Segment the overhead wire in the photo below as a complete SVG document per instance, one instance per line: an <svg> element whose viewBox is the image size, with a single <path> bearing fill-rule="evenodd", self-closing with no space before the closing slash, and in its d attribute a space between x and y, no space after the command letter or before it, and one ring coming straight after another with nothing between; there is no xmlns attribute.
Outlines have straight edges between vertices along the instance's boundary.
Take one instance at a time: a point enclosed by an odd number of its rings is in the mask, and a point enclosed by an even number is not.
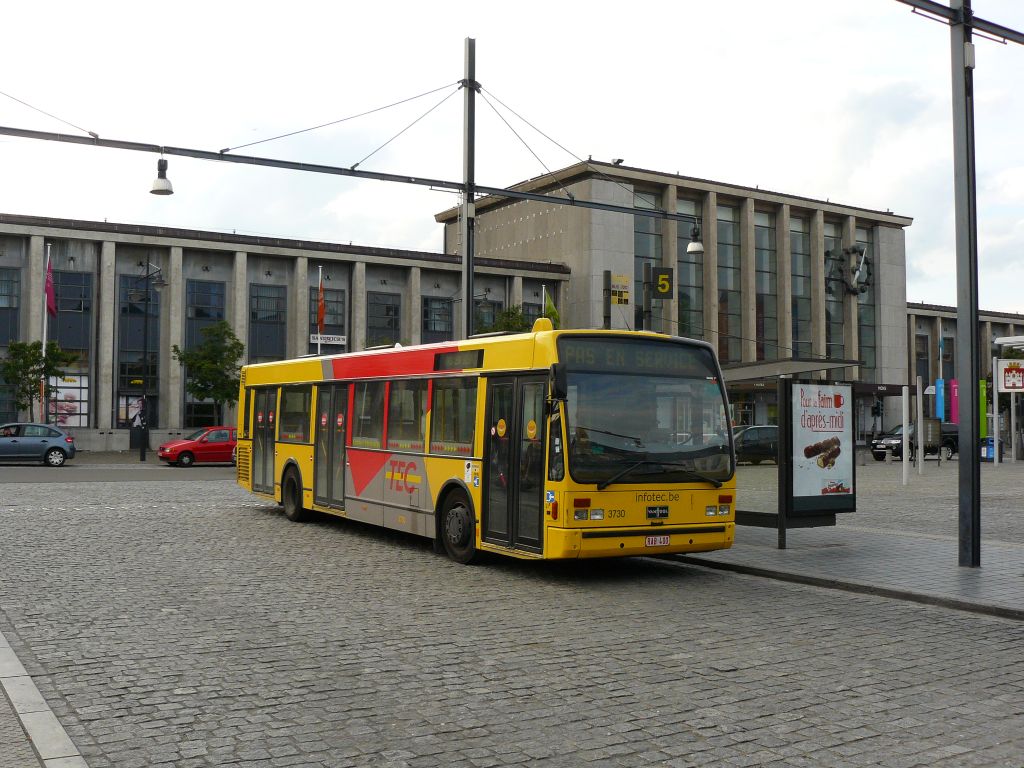
<svg viewBox="0 0 1024 768"><path fill-rule="evenodd" d="M632 190L627 187L617 180L603 173L600 169L593 165L589 158L584 160L573 152L551 137L502 101L493 91L486 91L503 107L532 129L542 136L557 147L572 157L578 162L586 164L598 177L610 182L624 190L632 194Z"/></svg>
<svg viewBox="0 0 1024 768"><path fill-rule="evenodd" d="M456 93L460 90L456 88L431 108L372 152L351 166L349 170L354 170L360 165L400 136L411 128L417 123L439 107Z"/></svg>
<svg viewBox="0 0 1024 768"><path fill-rule="evenodd" d="M220 150L222 154L234 151L238 149L249 147L283 138L289 137L338 124L378 112L418 99L459 84L459 82L447 84L420 94L360 113L314 126L263 139L232 147L225 148Z"/></svg>
<svg viewBox="0 0 1024 768"><path fill-rule="evenodd" d="M98 134L83 128L73 123L43 110L8 93L0 91L0 94L27 107L84 133L95 139L99 138Z"/></svg>

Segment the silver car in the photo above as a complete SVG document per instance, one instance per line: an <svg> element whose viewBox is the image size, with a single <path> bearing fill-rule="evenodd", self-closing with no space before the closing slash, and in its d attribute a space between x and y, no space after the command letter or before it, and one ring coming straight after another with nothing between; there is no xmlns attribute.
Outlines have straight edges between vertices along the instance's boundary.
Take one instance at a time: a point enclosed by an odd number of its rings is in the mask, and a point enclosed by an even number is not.
<svg viewBox="0 0 1024 768"><path fill-rule="evenodd" d="M68 460L74 457L76 448L73 437L59 428L52 425L31 423L0 423L0 463L20 461L32 461L59 468Z"/></svg>

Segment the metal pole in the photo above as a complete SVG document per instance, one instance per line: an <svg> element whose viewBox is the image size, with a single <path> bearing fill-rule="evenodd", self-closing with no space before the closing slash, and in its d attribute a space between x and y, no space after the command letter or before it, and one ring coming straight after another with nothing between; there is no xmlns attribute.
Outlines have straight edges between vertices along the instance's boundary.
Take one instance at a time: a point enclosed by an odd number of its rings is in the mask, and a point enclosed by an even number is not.
<svg viewBox="0 0 1024 768"><path fill-rule="evenodd" d="M957 275L957 329L956 372L960 382L959 419L960 460L958 464L959 478L958 560L959 566L980 567L980 456L978 448L980 435L980 355L978 333L978 275L976 197L973 103L973 74L974 58L970 24L972 17L970 0L951 0L950 7L956 17L950 25L951 41L952 104L954 145L955 227Z"/></svg>
<svg viewBox="0 0 1024 768"><path fill-rule="evenodd" d="M462 254L463 336L468 339L473 333L474 299L473 271L475 228L475 95L478 84L475 79L475 38L465 38L465 78L462 84L464 91L464 181L463 198L460 227Z"/></svg>
<svg viewBox="0 0 1024 768"><path fill-rule="evenodd" d="M1011 448L1011 462L1015 463L1017 458L1016 456L1017 434L1017 422L1015 392L1010 392L1010 402L1011 424L1010 428Z"/></svg>
<svg viewBox="0 0 1024 768"><path fill-rule="evenodd" d="M903 425L902 436L902 484L906 487L909 483L909 421L909 386L905 385L902 388L902 421Z"/></svg>
<svg viewBox="0 0 1024 768"><path fill-rule="evenodd" d="M994 356L992 359L992 390L991 394L992 410L992 414L993 466L999 465L999 447L1000 435L999 422L998 399L999 390L997 386L997 370L998 358Z"/></svg>
<svg viewBox="0 0 1024 768"><path fill-rule="evenodd" d="M604 270L603 275L603 301L602 305L603 317L603 328L607 330L611 329L611 270Z"/></svg>
<svg viewBox="0 0 1024 768"><path fill-rule="evenodd" d="M921 376L917 376L916 383L916 421L915 432L917 468L919 475L923 475L924 460L925 452L925 436L923 432L923 382Z"/></svg>
<svg viewBox="0 0 1024 768"><path fill-rule="evenodd" d="M147 459L146 453L148 446L149 431L148 422L148 375L150 292L150 284L151 278L150 269L147 263L144 284L145 295L144 302L144 316L142 370L142 396L140 402L140 419L142 432L141 436L139 461L144 463Z"/></svg>
<svg viewBox="0 0 1024 768"><path fill-rule="evenodd" d="M642 316L643 330L653 330L652 327L652 265L648 262L644 262L643 266L642 299Z"/></svg>

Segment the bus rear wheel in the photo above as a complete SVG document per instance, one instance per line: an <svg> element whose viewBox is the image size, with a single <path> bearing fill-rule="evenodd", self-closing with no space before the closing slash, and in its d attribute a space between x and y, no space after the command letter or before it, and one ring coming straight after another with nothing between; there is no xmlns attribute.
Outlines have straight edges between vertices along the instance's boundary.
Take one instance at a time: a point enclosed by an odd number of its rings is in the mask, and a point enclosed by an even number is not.
<svg viewBox="0 0 1024 768"><path fill-rule="evenodd" d="M301 482L297 472L293 469L288 469L285 474L282 483L282 501L285 517L294 522L304 522L307 518L307 512L303 507Z"/></svg>
<svg viewBox="0 0 1024 768"><path fill-rule="evenodd" d="M468 564L473 561L477 554L475 546L475 525L472 510L468 499L462 491L454 491L448 494L442 507L439 532L447 555L454 561L461 564Z"/></svg>

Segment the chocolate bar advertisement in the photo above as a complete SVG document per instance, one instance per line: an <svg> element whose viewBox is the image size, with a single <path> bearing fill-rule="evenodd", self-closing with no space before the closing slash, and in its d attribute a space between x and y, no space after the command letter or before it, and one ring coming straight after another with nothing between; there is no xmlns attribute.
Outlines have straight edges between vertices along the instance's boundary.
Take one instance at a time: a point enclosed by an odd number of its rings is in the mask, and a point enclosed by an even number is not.
<svg viewBox="0 0 1024 768"><path fill-rule="evenodd" d="M846 385L793 384L793 496L815 496L852 493L854 472L853 403L851 387Z"/></svg>

